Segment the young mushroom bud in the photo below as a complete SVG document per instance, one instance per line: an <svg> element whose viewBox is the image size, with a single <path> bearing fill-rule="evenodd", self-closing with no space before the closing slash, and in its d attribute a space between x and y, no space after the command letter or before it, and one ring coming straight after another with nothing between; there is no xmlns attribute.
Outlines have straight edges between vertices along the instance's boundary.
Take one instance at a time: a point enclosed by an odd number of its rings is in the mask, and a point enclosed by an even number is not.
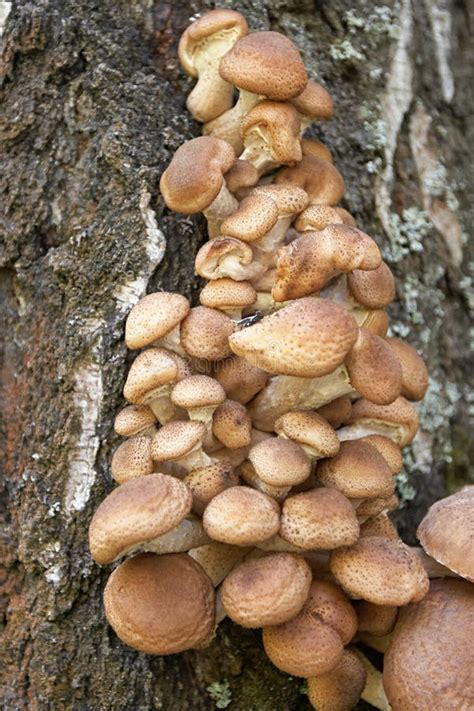
<svg viewBox="0 0 474 711"><path fill-rule="evenodd" d="M150 437L137 436L123 442L117 449L112 457L111 468L112 476L117 483L121 484L130 479L153 473L153 461L151 457L151 441Z"/></svg>
<svg viewBox="0 0 474 711"><path fill-rule="evenodd" d="M191 491L193 500L192 508L197 515L202 516L207 506L212 499L227 488L239 485L239 477L234 471L233 467L226 461L217 461L203 467L195 468L184 477L183 481Z"/></svg>
<svg viewBox="0 0 474 711"><path fill-rule="evenodd" d="M165 424L155 435L152 441L151 454L153 460L160 463L171 462L178 467L177 472L188 472L195 468L206 466L213 462L203 451L202 446L207 430L206 425L202 422L193 420L191 421L175 421Z"/></svg>
<svg viewBox="0 0 474 711"><path fill-rule="evenodd" d="M218 361L232 354L229 345L229 337L236 331L236 324L230 317L218 310L203 306L199 306L191 309L188 315L181 324L181 341L184 349L189 356L206 361Z"/></svg>
<svg viewBox="0 0 474 711"><path fill-rule="evenodd" d="M225 447L229 449L237 449L250 446L252 425L250 417L245 406L238 402L227 399L217 408L214 414L212 426L212 432L215 438Z"/></svg>
<svg viewBox="0 0 474 711"><path fill-rule="evenodd" d="M178 380L178 369L175 358L167 351L161 348L149 348L138 355L132 364L127 377L123 392L125 398L130 402L136 405L149 405L161 423L166 422L173 417L175 410L169 399L169 393L173 385Z"/></svg>
<svg viewBox="0 0 474 711"><path fill-rule="evenodd" d="M228 52L238 39L248 33L248 26L246 20L240 13L225 9L216 9L206 13L187 28L180 39L178 53L181 64L189 75L199 79L187 99L186 106L196 120L204 122L214 119L232 106L233 96L233 86L222 78L219 73L220 59Z"/></svg>
<svg viewBox="0 0 474 711"><path fill-rule="evenodd" d="M253 545L272 537L278 530L280 522L280 512L278 504L270 497L254 489L243 486L229 488L214 497L208 505L204 513L203 520L204 527L207 533L212 539L225 543L242 546Z"/></svg>
<svg viewBox="0 0 474 711"><path fill-rule="evenodd" d="M274 181L276 184L289 183L297 186L305 190L309 196L311 203L334 206L340 201L344 193L344 181L338 170L329 162L311 155L305 155L297 165L283 168L276 173Z"/></svg>
<svg viewBox="0 0 474 711"><path fill-rule="evenodd" d="M305 89L297 96L290 99L290 102L297 112L301 123L301 136L314 120L328 120L332 118L333 114L333 104L332 99L326 89L316 82L312 80L308 80Z"/></svg>
<svg viewBox="0 0 474 711"><path fill-rule="evenodd" d="M301 447L313 461L323 458L335 456L339 452L340 444L336 432L321 416L312 412L298 411L294 411L283 414L275 422L275 432L281 436L299 444Z"/></svg>
<svg viewBox="0 0 474 711"><path fill-rule="evenodd" d="M221 311L234 320L240 320L242 317L242 310L253 305L257 297L256 291L248 281L236 281L227 277L208 282L200 292L200 299L201 305Z"/></svg>
<svg viewBox="0 0 474 711"><path fill-rule="evenodd" d="M145 405L129 405L122 409L117 415L114 422L114 429L117 434L125 437L144 436L153 436L156 430L155 426L156 422L156 418L151 408Z"/></svg>
<svg viewBox="0 0 474 711"><path fill-rule="evenodd" d="M401 395L411 401L418 401L422 400L426 393L428 386L428 372L425 363L415 350L408 344L396 338L387 338L386 341L399 360L402 372L402 378Z"/></svg>
<svg viewBox="0 0 474 711"><path fill-rule="evenodd" d="M360 698L366 683L366 671L358 656L351 649L345 649L340 659L332 669L325 673L308 679L308 698L314 709L318 711L351 711L356 705Z"/></svg>
<svg viewBox="0 0 474 711"><path fill-rule="evenodd" d="M177 406L187 411L189 416L190 420L195 420L207 424L211 423L215 409L225 401L225 392L221 385L213 378L205 375L196 374L188 376L175 385L170 396L172 402Z"/></svg>
<svg viewBox="0 0 474 711"><path fill-rule="evenodd" d="M172 349L184 355L180 342L179 324L189 312L190 308L188 300L179 294L164 292L157 292L143 297L132 309L127 319L125 329L125 341L128 348L133 349L143 348L150 345L159 346Z"/></svg>

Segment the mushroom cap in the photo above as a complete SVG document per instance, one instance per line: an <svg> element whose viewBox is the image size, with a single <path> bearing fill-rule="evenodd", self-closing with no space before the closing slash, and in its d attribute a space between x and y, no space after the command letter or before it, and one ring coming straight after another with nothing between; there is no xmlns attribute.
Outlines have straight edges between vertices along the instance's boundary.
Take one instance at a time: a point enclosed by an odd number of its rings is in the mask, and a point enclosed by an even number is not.
<svg viewBox="0 0 474 711"><path fill-rule="evenodd" d="M187 354L193 357L213 361L222 359L231 354L228 340L237 327L234 321L221 311L203 306L199 306L191 309L188 315L181 323L181 343Z"/></svg>
<svg viewBox="0 0 474 711"><path fill-rule="evenodd" d="M155 392L160 390L164 385L169 384L176 380L178 373L176 363L172 356L165 349L159 348L149 348L138 355L133 362L129 371L123 391L124 397L130 402L137 405L145 404L147 401L152 399Z"/></svg>
<svg viewBox="0 0 474 711"><path fill-rule="evenodd" d="M167 292L157 292L145 296L133 307L127 319L125 329L125 339L127 347L131 349L142 348L163 337L182 321L190 309L188 300L180 294Z"/></svg>
<svg viewBox="0 0 474 711"><path fill-rule="evenodd" d="M381 337L385 337L387 333L389 325L389 318L387 312L381 308L377 310L366 311L366 315L363 324L365 330Z"/></svg>
<svg viewBox="0 0 474 711"><path fill-rule="evenodd" d="M361 600L354 603L355 609L357 613L358 623L358 632L367 632L375 636L385 636L391 632L396 622L398 611L397 607L385 605L376 605L365 600Z"/></svg>
<svg viewBox="0 0 474 711"><path fill-rule="evenodd" d="M152 441L151 452L152 460L160 462L173 461L184 457L202 444L204 438L206 434L206 425L202 422L194 420L188 421L171 421L162 426L155 434Z"/></svg>
<svg viewBox="0 0 474 711"><path fill-rule="evenodd" d="M310 550L318 549L329 550L354 543L359 539L359 526L354 509L350 501L337 490L325 488L317 488L306 492L290 496L283 502L280 531L281 537L288 542L303 549Z"/></svg>
<svg viewBox="0 0 474 711"><path fill-rule="evenodd" d="M428 388L428 370L423 360L411 345L401 340L396 338L387 338L386 341L399 360L401 366L402 376L402 386L401 395L409 400L416 401L422 400L425 395Z"/></svg>
<svg viewBox="0 0 474 711"><path fill-rule="evenodd" d="M398 446L394 441L384 435L372 434L360 438L360 440L369 444L376 448L379 453L383 456L393 475L394 474L398 474L401 470L403 466L403 460L400 448Z"/></svg>
<svg viewBox="0 0 474 711"><path fill-rule="evenodd" d="M238 40L231 50L223 57L220 63L220 75L228 82L241 89L279 101L284 101L301 93L305 87L308 80L305 68L298 50L290 40L281 34L269 31L252 33Z"/></svg>
<svg viewBox="0 0 474 711"><path fill-rule="evenodd" d="M474 486L467 486L456 493L433 504L418 527L417 536L424 550L435 560L466 579L474 583Z"/></svg>
<svg viewBox="0 0 474 711"><path fill-rule="evenodd" d="M145 553L124 561L111 575L104 590L104 607L108 621L120 639L126 644L142 652L161 655L172 654L192 648L200 648L210 640L215 624L215 595L212 583L199 564L186 554L157 555Z"/></svg>
<svg viewBox="0 0 474 711"><path fill-rule="evenodd" d="M275 184L291 183L305 190L309 196L311 203L331 205L336 205L341 199L344 193L344 180L339 172L332 163L312 155L304 155L302 159L296 166L286 167L278 171L274 179Z"/></svg>
<svg viewBox="0 0 474 711"><path fill-rule="evenodd" d="M363 397L379 405L389 405L400 395L402 384L402 372L399 360L382 338L362 328L359 331L357 340L347 357L345 363L353 388Z"/></svg>
<svg viewBox="0 0 474 711"><path fill-rule="evenodd" d="M244 358L234 356L216 363L214 376L223 387L228 398L244 404L248 402L259 392L265 387L269 377L268 373L250 363Z"/></svg>
<svg viewBox="0 0 474 711"><path fill-rule="evenodd" d="M236 273L236 267L241 271L243 266L249 266L253 259L253 253L251 247L246 243L233 237L220 237L206 242L199 250L196 256L195 263L196 273L200 276L209 280L219 279L223 277L229 277L233 278L237 281L245 280L247 278Z"/></svg>
<svg viewBox="0 0 474 711"><path fill-rule="evenodd" d="M375 536L385 538L389 538L395 540L399 540L398 532L395 526L389 517L387 511L382 511L382 512L373 517L366 520L360 527L360 536Z"/></svg>
<svg viewBox="0 0 474 711"><path fill-rule="evenodd" d="M312 120L328 120L332 118L333 114L333 102L331 97L327 90L321 85L310 79L307 83L305 89L298 95L290 99L290 103L294 106L297 111Z"/></svg>
<svg viewBox="0 0 474 711"><path fill-rule="evenodd" d="M208 282L200 292L200 301L202 305L207 307L225 311L235 309L242 309L251 306L255 301L257 297L257 293L248 281L236 281L227 277Z"/></svg>
<svg viewBox="0 0 474 711"><path fill-rule="evenodd" d="M324 229L329 225L334 224L344 224L336 209L328 205L311 204L299 215L294 225L295 229L300 232L309 231L320 231Z"/></svg>
<svg viewBox="0 0 474 711"><path fill-rule="evenodd" d="M122 409L117 415L114 422L114 430L119 435L127 437L137 435L155 425L156 421L156 417L151 409L145 405L129 405Z"/></svg>
<svg viewBox="0 0 474 711"><path fill-rule="evenodd" d="M236 354L244 357L254 365L271 373L309 377L316 377L330 373L341 364L357 338L357 328L355 320L344 308L327 300L311 297L307 297L293 302L251 326L236 333L229 338L230 347Z"/></svg>
<svg viewBox="0 0 474 711"><path fill-rule="evenodd" d="M335 209L342 219L344 224L356 227L357 225L355 218L345 209L341 207L336 207Z"/></svg>
<svg viewBox="0 0 474 711"><path fill-rule="evenodd" d="M237 210L223 221L221 225L221 234L230 236L241 240L245 242L251 242L260 239L271 229L278 219L278 208L274 200L265 194L252 192L240 202Z"/></svg>
<svg viewBox="0 0 474 711"><path fill-rule="evenodd" d="M328 580L313 580L303 611L307 616L318 616L326 624L335 629L344 645L348 644L353 638L357 631L357 617L353 606L344 592L337 584Z"/></svg>
<svg viewBox="0 0 474 711"><path fill-rule="evenodd" d="M363 537L353 546L336 550L331 553L330 562L331 572L338 582L351 597L368 601L380 605L400 606L421 600L429 589L429 579L416 553L400 541L377 537Z"/></svg>
<svg viewBox="0 0 474 711"><path fill-rule="evenodd" d="M308 678L308 694L309 700L313 707L319 711L351 711L356 705L365 687L367 674L362 663L355 653L345 648L340 659L332 669L321 675Z"/></svg>
<svg viewBox="0 0 474 711"><path fill-rule="evenodd" d="M342 442L338 454L331 458L318 462L317 471L317 477L320 483L324 486L336 489L341 492L347 497L356 499L361 498L389 497L394 491L394 482L392 474L385 460L375 447L360 440L348 440Z"/></svg>
<svg viewBox="0 0 474 711"><path fill-rule="evenodd" d="M251 449L248 457L253 466L258 477L265 483L276 487L296 485L304 481L309 477L311 470L311 462L308 456L300 446L288 439L280 437L271 437L257 444Z"/></svg>
<svg viewBox="0 0 474 711"><path fill-rule="evenodd" d="M348 395L343 395L336 399L317 409L317 413L327 421L332 427L336 429L347 422L350 418L352 409L352 401Z"/></svg>
<svg viewBox="0 0 474 711"><path fill-rule="evenodd" d="M363 520L368 517L375 517L382 513L397 510L400 504L398 497L394 492L388 497L380 497L370 498L363 500L358 504L356 509L357 515L360 520ZM390 536L388 537L398 539L400 536Z"/></svg>
<svg viewBox="0 0 474 711"><path fill-rule="evenodd" d="M301 126L297 111L289 104L272 101L262 101L257 104L243 117L240 127L240 134L246 147L254 140L258 141L258 146L264 145L266 149L277 163L292 164L302 159L301 143L299 139Z"/></svg>
<svg viewBox="0 0 474 711"><path fill-rule="evenodd" d="M274 184L265 184L263 185L258 185L251 191L255 194L261 194L270 197L276 203L280 218L289 217L299 213L309 204L309 198L307 194L304 190L293 185L287 184L276 185Z"/></svg>
<svg viewBox="0 0 474 711"><path fill-rule="evenodd" d="M204 528L210 537L217 541L237 545L251 545L268 539L278 531L280 520L280 510L278 504L270 497L250 487L240 486L229 488L214 497L205 510L203 517Z"/></svg>
<svg viewBox="0 0 474 711"><path fill-rule="evenodd" d="M195 374L187 377L176 384L171 392L170 398L175 405L184 409L195 409L211 407L216 407L225 401L225 392L221 385L212 377L200 374Z"/></svg>
<svg viewBox="0 0 474 711"><path fill-rule="evenodd" d="M355 301L370 309L379 309L383 308L392 302L395 297L395 279L389 267L385 262L381 262L379 266L371 271L356 269L348 274L347 279L348 288Z"/></svg>
<svg viewBox="0 0 474 711"><path fill-rule="evenodd" d="M219 39L229 33L238 38L248 33L248 26L244 17L236 11L225 9L216 9L207 12L189 25L181 36L178 48L178 56L183 67L190 76L197 77L198 71L195 65L195 55L202 47L207 47L214 38Z"/></svg>
<svg viewBox="0 0 474 711"><path fill-rule="evenodd" d="M177 526L190 513L192 502L191 492L182 482L168 475L157 473L129 480L111 492L101 503L93 516L89 529L89 545L92 557L97 563L106 564L118 559L132 549L154 539Z"/></svg>
<svg viewBox="0 0 474 711"><path fill-rule="evenodd" d="M446 578L433 580L428 593L420 603L412 604L400 610L389 648L384 657L383 685L393 711L404 711L408 709L442 709L446 711L455 711L472 708L474 693L474 647L472 643L474 635L474 587L466 581Z"/></svg>
<svg viewBox="0 0 474 711"><path fill-rule="evenodd" d="M332 162L332 156L330 151L328 147L323 143L317 139L313 138L301 138L301 144L303 156L311 155L317 158L322 159L329 162Z"/></svg>
<svg viewBox="0 0 474 711"><path fill-rule="evenodd" d="M214 497L226 489L235 486L239 486L239 478L228 461L217 461L207 466L194 469L186 475L183 481L191 491L193 499L193 509L196 514L202 516L207 505Z"/></svg>
<svg viewBox="0 0 474 711"><path fill-rule="evenodd" d="M284 436L296 443L304 446L305 451L318 458L335 456L339 450L340 446L340 442L334 429L324 418L314 412L304 411L295 411L285 413L278 418L275 423L274 429L277 434Z"/></svg>
<svg viewBox="0 0 474 711"><path fill-rule="evenodd" d="M252 187L258 183L259 175L257 168L250 162L244 159L238 159L235 162L227 172L224 177L228 190L232 193L236 193L239 189Z"/></svg>
<svg viewBox="0 0 474 711"><path fill-rule="evenodd" d="M355 424L369 428L373 427L377 430L381 429L403 448L413 440L418 429L419 423L418 415L414 407L404 397L400 396L389 405L379 405L362 398L353 403L351 417L348 424Z"/></svg>
<svg viewBox="0 0 474 711"><path fill-rule="evenodd" d="M270 625L278 625L294 617L299 613L307 598L312 578L311 569L302 556L286 553L276 553L261 558L247 561L239 565L227 576L222 586L222 603L228 615L233 621L246 628L258 628Z"/></svg>
<svg viewBox="0 0 474 711"><path fill-rule="evenodd" d="M153 472L153 462L151 458L151 438L138 436L127 440L119 445L112 458L111 467L112 476L117 483L121 484L130 479L149 474Z"/></svg>
<svg viewBox="0 0 474 711"><path fill-rule="evenodd" d="M208 136L201 136L190 140L180 146L175 153L170 163L162 175L160 182L160 189L166 204L169 209L180 213L191 214L203 211L214 201L224 184L224 175L232 166L236 158L233 148L226 141Z"/></svg>
<svg viewBox="0 0 474 711"><path fill-rule="evenodd" d="M227 399L217 408L214 414L212 427L213 435L226 447L230 449L235 449L250 446L251 442L251 438L252 422L245 406L238 402Z"/></svg>

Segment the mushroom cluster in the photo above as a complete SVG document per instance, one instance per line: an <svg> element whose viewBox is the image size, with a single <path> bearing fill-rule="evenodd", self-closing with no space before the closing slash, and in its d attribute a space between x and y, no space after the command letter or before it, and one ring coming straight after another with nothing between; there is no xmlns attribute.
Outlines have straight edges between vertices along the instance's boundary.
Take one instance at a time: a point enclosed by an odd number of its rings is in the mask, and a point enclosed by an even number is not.
<svg viewBox="0 0 474 711"><path fill-rule="evenodd" d="M419 355L408 344L388 336L387 306L395 297L394 278L375 241L356 226L355 219L339 205L345 186L326 145L302 135L311 122L332 117L332 99L323 87L308 78L298 49L283 35L273 32L249 32L245 18L231 10L212 10L192 23L180 38L179 57L186 72L198 80L186 104L205 134L181 145L161 177L160 190L168 208L184 214L203 213L207 219L209 238L196 255L196 271L206 282L196 307L179 293L149 293L132 308L126 323L125 337L128 348L139 351L130 368L123 392L128 405L117 414L114 430L125 439L112 458L112 476L118 485L95 511L88 536L93 560L103 565L124 559L110 576L103 595L107 619L121 640L144 653L164 655L208 646L221 619L226 615L244 628L262 628L265 653L280 670L308 679L310 702L319 709L351 709L362 694L372 702L369 666L350 645L355 639L383 638L394 629L398 608L423 599L429 588L426 559L401 541L387 513L396 508L395 477L402 467L401 449L412 441L419 424L414 402L424 398L428 373Z"/></svg>

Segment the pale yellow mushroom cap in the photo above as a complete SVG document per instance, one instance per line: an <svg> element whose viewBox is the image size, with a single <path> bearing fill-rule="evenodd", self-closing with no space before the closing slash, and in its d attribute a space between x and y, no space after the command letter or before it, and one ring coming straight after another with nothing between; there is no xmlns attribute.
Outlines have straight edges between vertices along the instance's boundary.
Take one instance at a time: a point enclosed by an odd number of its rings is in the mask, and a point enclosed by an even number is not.
<svg viewBox="0 0 474 711"><path fill-rule="evenodd" d="M179 294L166 292L157 292L143 297L132 309L126 321L125 334L126 345L131 349L142 348L163 337L182 321L189 311L189 302L185 297Z"/></svg>

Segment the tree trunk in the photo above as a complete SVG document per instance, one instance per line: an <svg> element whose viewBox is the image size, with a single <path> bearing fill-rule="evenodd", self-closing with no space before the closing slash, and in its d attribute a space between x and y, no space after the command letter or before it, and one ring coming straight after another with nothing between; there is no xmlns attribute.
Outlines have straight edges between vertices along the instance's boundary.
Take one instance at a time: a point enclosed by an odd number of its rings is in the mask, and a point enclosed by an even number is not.
<svg viewBox="0 0 474 711"><path fill-rule="evenodd" d="M121 390L130 361L123 342L124 318L142 294L164 287L195 298L199 287L193 268L194 255L205 238L203 219L168 213L158 192L159 176L179 145L201 131L184 107L192 83L178 66L177 43L192 14L213 6L204 0L154 3L150 0L17 0L6 21L3 40L1 216L1 271L3 342L1 405L5 478L2 601L5 611L3 709L167 710L226 708L241 711L268 711L310 708L299 680L278 673L264 657L259 634L223 622L210 649L157 659L125 648L105 622L101 594L109 572L92 563L87 546L87 529L92 513L112 487L109 463L118 440L112 429L113 417L122 404ZM468 5L462 0L334 1L251 0L220 5L243 11L253 29L275 29L288 35L301 49L311 77L323 81L335 99L336 119L313 130L331 149L348 187L343 205L355 215L360 226L376 238L397 278L398 301L391 308L392 330L421 350L430 368L431 386L421 410L422 429L406 457L406 479L399 482L404 509L396 516L406 541L413 542L416 525L429 504L449 487L467 481L468 277L462 273L468 259L462 224L469 226L466 186L471 169L473 95L467 68L474 60Z"/></svg>

